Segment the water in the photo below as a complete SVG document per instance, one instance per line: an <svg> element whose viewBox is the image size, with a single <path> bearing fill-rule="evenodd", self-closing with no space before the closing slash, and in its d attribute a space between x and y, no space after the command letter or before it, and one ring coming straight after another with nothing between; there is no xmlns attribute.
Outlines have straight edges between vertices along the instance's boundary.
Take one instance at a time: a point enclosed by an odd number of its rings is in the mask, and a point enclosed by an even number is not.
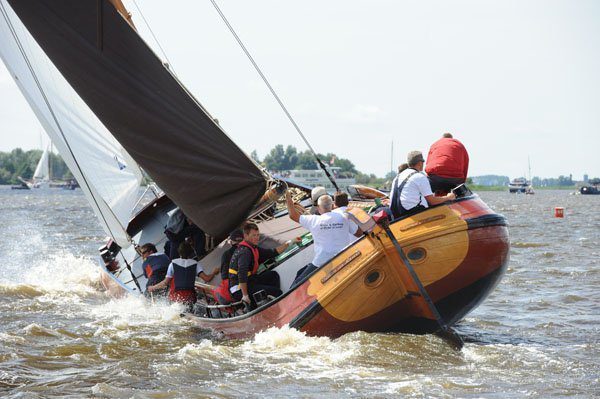
<svg viewBox="0 0 600 399"><path fill-rule="evenodd" d="M600 196L574 196L564 191L539 191L534 197L500 192L481 193L482 198L511 222L511 260L506 276L488 300L456 327L467 342L461 353L452 350L436 336L352 333L335 340L309 337L288 328L267 330L246 341L213 341L179 317L180 307L163 303L151 304L135 296L113 301L101 291L95 255L105 236L81 193L61 190L14 191L0 186L0 220L4 232L0 241L0 397L15 398L88 397L135 398L242 397L428 397L443 398L600 397ZM565 206L565 219L553 218L554 206Z"/></svg>

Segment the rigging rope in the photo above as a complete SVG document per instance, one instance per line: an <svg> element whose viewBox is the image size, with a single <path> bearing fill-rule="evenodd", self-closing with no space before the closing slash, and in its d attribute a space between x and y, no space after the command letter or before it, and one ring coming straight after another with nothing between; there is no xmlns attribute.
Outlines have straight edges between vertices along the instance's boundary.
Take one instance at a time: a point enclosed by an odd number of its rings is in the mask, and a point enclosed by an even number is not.
<svg viewBox="0 0 600 399"><path fill-rule="evenodd" d="M210 0L216 10L248 58L282 109L285 114L316 159L318 164L336 189L336 191L341 191L334 179L330 174L325 165L319 157L308 141L280 98L275 91L241 40L219 7L216 3L216 0Z"/></svg>
<svg viewBox="0 0 600 399"><path fill-rule="evenodd" d="M168 66L173 72L176 75L174 68L171 63L166 53L160 43L157 37L154 33L151 27L147 21L145 17L137 3L136 0L133 0L133 3L137 9L144 23L150 32L152 36L162 53L166 61Z"/></svg>

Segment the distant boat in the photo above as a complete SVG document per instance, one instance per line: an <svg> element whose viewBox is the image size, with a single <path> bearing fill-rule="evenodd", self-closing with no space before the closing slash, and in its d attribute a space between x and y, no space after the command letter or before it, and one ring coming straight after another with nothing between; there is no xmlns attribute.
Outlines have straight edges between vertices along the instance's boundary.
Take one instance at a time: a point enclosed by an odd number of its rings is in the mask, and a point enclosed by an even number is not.
<svg viewBox="0 0 600 399"><path fill-rule="evenodd" d="M512 180L509 184L509 192L512 193L527 193L527 190L531 188L530 182L525 178L524 177L520 177Z"/></svg>
<svg viewBox="0 0 600 399"><path fill-rule="evenodd" d="M16 190L29 190L31 189L30 184L29 182L24 179L23 180L20 176L19 179L21 182L21 184L19 185L13 185L12 184L11 189Z"/></svg>
<svg viewBox="0 0 600 399"><path fill-rule="evenodd" d="M321 186L330 192L334 192L335 188L322 169L317 169L315 170L292 170L282 171L280 175L276 174L273 176L285 178L288 181L290 181L300 185L310 187ZM333 175L339 187L343 189L355 184L356 182L355 178L350 174L342 172L340 167L327 167L331 175Z"/></svg>
<svg viewBox="0 0 600 399"><path fill-rule="evenodd" d="M588 195L599 195L600 193L600 179L593 179L588 182L589 185L581 187L579 191L580 191L581 194Z"/></svg>
<svg viewBox="0 0 600 399"><path fill-rule="evenodd" d="M31 183L34 188L39 188L43 184L50 182L50 170L49 163L50 159L49 155L51 150L47 147L43 152L39 160L33 175Z"/></svg>

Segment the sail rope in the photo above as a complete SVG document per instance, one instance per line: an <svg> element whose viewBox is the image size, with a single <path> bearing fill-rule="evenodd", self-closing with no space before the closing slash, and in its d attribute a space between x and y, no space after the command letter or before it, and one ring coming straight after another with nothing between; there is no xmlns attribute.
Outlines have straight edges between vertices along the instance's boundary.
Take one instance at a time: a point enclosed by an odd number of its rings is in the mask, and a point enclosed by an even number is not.
<svg viewBox="0 0 600 399"><path fill-rule="evenodd" d="M91 196L94 201L105 224L111 236L115 236L111 229L109 224L101 210L100 206L92 191L91 186L87 180L85 175L77 160L60 124L57 117L39 80L19 38L7 12L5 8L3 0L0 0L0 6L2 14L22 56L46 105L58 129L69 152L74 161L77 168L80 172L85 184L90 192ZM116 215L113 214L117 220Z"/></svg>
<svg viewBox="0 0 600 399"><path fill-rule="evenodd" d="M136 0L133 0L133 3L137 9L144 23L150 32L153 38L158 46L164 57L167 62L168 68L172 70L173 74L177 75L176 74L171 62L168 57L165 51L161 45L158 39L144 15L137 3Z"/></svg>
<svg viewBox="0 0 600 399"><path fill-rule="evenodd" d="M271 93L293 126L305 143L316 159L318 164L336 189L336 191L340 191L335 180L331 175L324 164L308 141L290 113L267 79L258 65L243 43L226 17L217 4L215 0L210 0L215 9L220 16L239 45Z"/></svg>

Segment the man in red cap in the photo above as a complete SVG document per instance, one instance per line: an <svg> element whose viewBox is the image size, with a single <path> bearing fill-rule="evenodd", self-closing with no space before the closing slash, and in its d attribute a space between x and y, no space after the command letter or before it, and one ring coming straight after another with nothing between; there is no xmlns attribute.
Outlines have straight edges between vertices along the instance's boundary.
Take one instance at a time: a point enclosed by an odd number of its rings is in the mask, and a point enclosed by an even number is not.
<svg viewBox="0 0 600 399"><path fill-rule="evenodd" d="M447 193L457 186L465 182L467 176L469 161L469 156L463 144L458 140L453 138L452 134L448 133L444 133L442 138L435 142L431 147L428 154L425 171L429 179L433 193Z"/></svg>

